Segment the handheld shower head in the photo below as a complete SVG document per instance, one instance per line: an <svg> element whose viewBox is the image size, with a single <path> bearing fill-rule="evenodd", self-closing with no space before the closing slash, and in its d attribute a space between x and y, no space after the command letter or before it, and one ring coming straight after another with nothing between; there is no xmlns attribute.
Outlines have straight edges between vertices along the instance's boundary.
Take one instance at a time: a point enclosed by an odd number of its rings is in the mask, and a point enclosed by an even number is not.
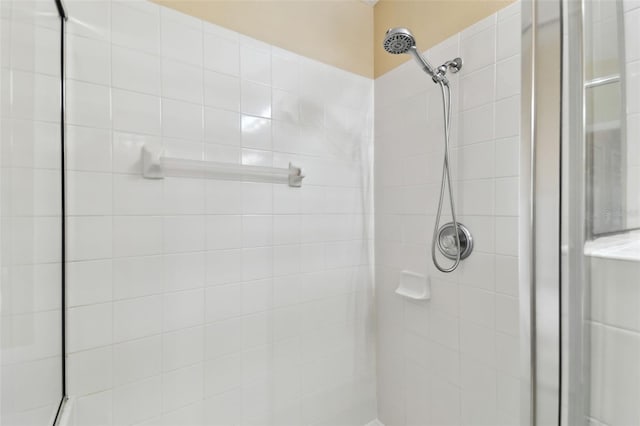
<svg viewBox="0 0 640 426"><path fill-rule="evenodd" d="M403 54L408 53L411 48L415 46L415 39L410 30L403 28L395 28L387 30L383 43L384 48L388 53L395 54Z"/></svg>
<svg viewBox="0 0 640 426"><path fill-rule="evenodd" d="M462 66L462 59L458 58L448 61L434 69L424 57L417 51L415 39L411 31L405 28L392 28L386 32L383 43L383 47L387 52L395 55L408 53L413 56L423 70L432 77L433 82L440 86L443 99L444 121L444 139L445 145L442 178L435 224L431 247L431 252L433 263L439 271L446 273L454 271L458 266L461 260L469 256L473 247L473 241L471 235L467 229L457 221L456 217L451 179L449 155L449 147L451 116L451 91L446 74L449 70L454 73L458 72ZM452 221L441 228L440 223L446 186L449 190L449 197ZM438 243L438 247L444 256L455 261L451 266L445 267L440 264L436 256L436 239Z"/></svg>
<svg viewBox="0 0 640 426"><path fill-rule="evenodd" d="M442 65L436 71L430 64L419 52L416 46L415 38L409 29L400 27L388 29L383 42L383 47L388 53L396 55L399 54L409 54L413 56L416 61L424 71L430 75L435 83L440 83L449 84L445 75L448 69L455 73L459 71L462 66L462 60L457 58Z"/></svg>
<svg viewBox="0 0 640 426"><path fill-rule="evenodd" d="M433 77L435 82L436 74L433 68L429 63L418 51L416 47L415 39L411 31L405 28L398 27L387 30L383 44L384 48L388 53L395 54L403 54L407 53L413 56L414 58L424 71Z"/></svg>

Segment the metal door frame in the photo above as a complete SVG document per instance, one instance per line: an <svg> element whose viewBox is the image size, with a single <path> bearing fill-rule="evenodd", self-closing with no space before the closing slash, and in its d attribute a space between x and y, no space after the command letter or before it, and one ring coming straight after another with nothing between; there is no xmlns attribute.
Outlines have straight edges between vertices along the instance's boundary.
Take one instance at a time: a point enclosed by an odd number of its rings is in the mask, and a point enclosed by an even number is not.
<svg viewBox="0 0 640 426"><path fill-rule="evenodd" d="M521 376L521 409L523 425L560 425L562 376L561 365L561 293L560 289L561 233L562 113L562 21L563 5L561 0L522 0L522 62L521 157L519 240L519 269L522 367Z"/></svg>
<svg viewBox="0 0 640 426"><path fill-rule="evenodd" d="M56 6L60 20L60 139L60 151L61 195L61 243L60 247L61 253L61 327L62 330L61 341L62 390L61 388L62 397L53 422L53 426L58 425L64 413L68 399L66 373L66 263L66 172L65 168L66 152L66 122L65 118L66 114L66 77L65 73L66 69L66 22L68 18L67 12L63 0L55 0Z"/></svg>

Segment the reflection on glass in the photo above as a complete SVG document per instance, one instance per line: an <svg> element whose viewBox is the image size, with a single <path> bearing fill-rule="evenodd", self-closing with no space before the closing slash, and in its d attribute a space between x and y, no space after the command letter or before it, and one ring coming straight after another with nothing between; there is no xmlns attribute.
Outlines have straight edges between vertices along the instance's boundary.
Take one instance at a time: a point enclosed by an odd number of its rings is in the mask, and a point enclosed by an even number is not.
<svg viewBox="0 0 640 426"><path fill-rule="evenodd" d="M633 113L632 103L626 101L638 96L631 91L636 85L637 73L633 72L634 47L637 41L625 39L625 23L633 25L633 17L624 1L585 1L584 63L585 89L587 185L588 230L590 235L610 234L640 227L640 193L638 189L640 162L638 154L640 143L637 123L640 116Z"/></svg>

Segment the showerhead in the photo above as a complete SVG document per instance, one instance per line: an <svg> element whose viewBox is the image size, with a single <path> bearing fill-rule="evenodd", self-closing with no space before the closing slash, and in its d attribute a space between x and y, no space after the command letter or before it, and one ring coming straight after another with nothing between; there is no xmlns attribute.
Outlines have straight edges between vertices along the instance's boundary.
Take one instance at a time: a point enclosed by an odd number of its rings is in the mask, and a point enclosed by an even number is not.
<svg viewBox="0 0 640 426"><path fill-rule="evenodd" d="M387 31L383 43L384 48L388 53L395 54L403 54L408 53L411 48L415 48L415 39L410 30L403 28L392 28Z"/></svg>
<svg viewBox="0 0 640 426"><path fill-rule="evenodd" d="M424 71L433 77L436 75L433 68L429 63L418 51L416 47L415 39L411 31L405 28L398 27L387 30L383 43L384 48L387 52L395 55L400 54L409 54L413 56L416 61Z"/></svg>
<svg viewBox="0 0 640 426"><path fill-rule="evenodd" d="M416 46L415 38L409 29L400 27L388 29L383 42L383 47L387 52L395 55L400 54L410 54L426 73L430 75L435 83L442 83L448 86L448 81L446 77L446 72L450 70L455 73L461 69L462 65L462 61L459 57L447 62L436 69L434 69L431 65L419 52Z"/></svg>

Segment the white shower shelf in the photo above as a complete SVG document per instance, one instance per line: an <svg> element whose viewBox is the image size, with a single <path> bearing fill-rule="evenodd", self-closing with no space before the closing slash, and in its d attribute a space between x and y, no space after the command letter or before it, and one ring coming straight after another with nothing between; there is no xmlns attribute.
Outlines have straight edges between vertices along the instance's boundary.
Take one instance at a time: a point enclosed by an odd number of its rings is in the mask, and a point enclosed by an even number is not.
<svg viewBox="0 0 640 426"><path fill-rule="evenodd" d="M286 183L292 187L301 187L304 176L301 169L290 164L288 168L278 168L259 166L176 158L165 156L163 150L159 148L144 146L142 150L142 176L149 179L161 179L166 176L189 177L208 178L226 180L239 180L278 183Z"/></svg>
<svg viewBox="0 0 640 426"><path fill-rule="evenodd" d="M427 300L431 298L430 280L425 275L406 270L401 270L400 283L395 292L399 295L412 300Z"/></svg>

